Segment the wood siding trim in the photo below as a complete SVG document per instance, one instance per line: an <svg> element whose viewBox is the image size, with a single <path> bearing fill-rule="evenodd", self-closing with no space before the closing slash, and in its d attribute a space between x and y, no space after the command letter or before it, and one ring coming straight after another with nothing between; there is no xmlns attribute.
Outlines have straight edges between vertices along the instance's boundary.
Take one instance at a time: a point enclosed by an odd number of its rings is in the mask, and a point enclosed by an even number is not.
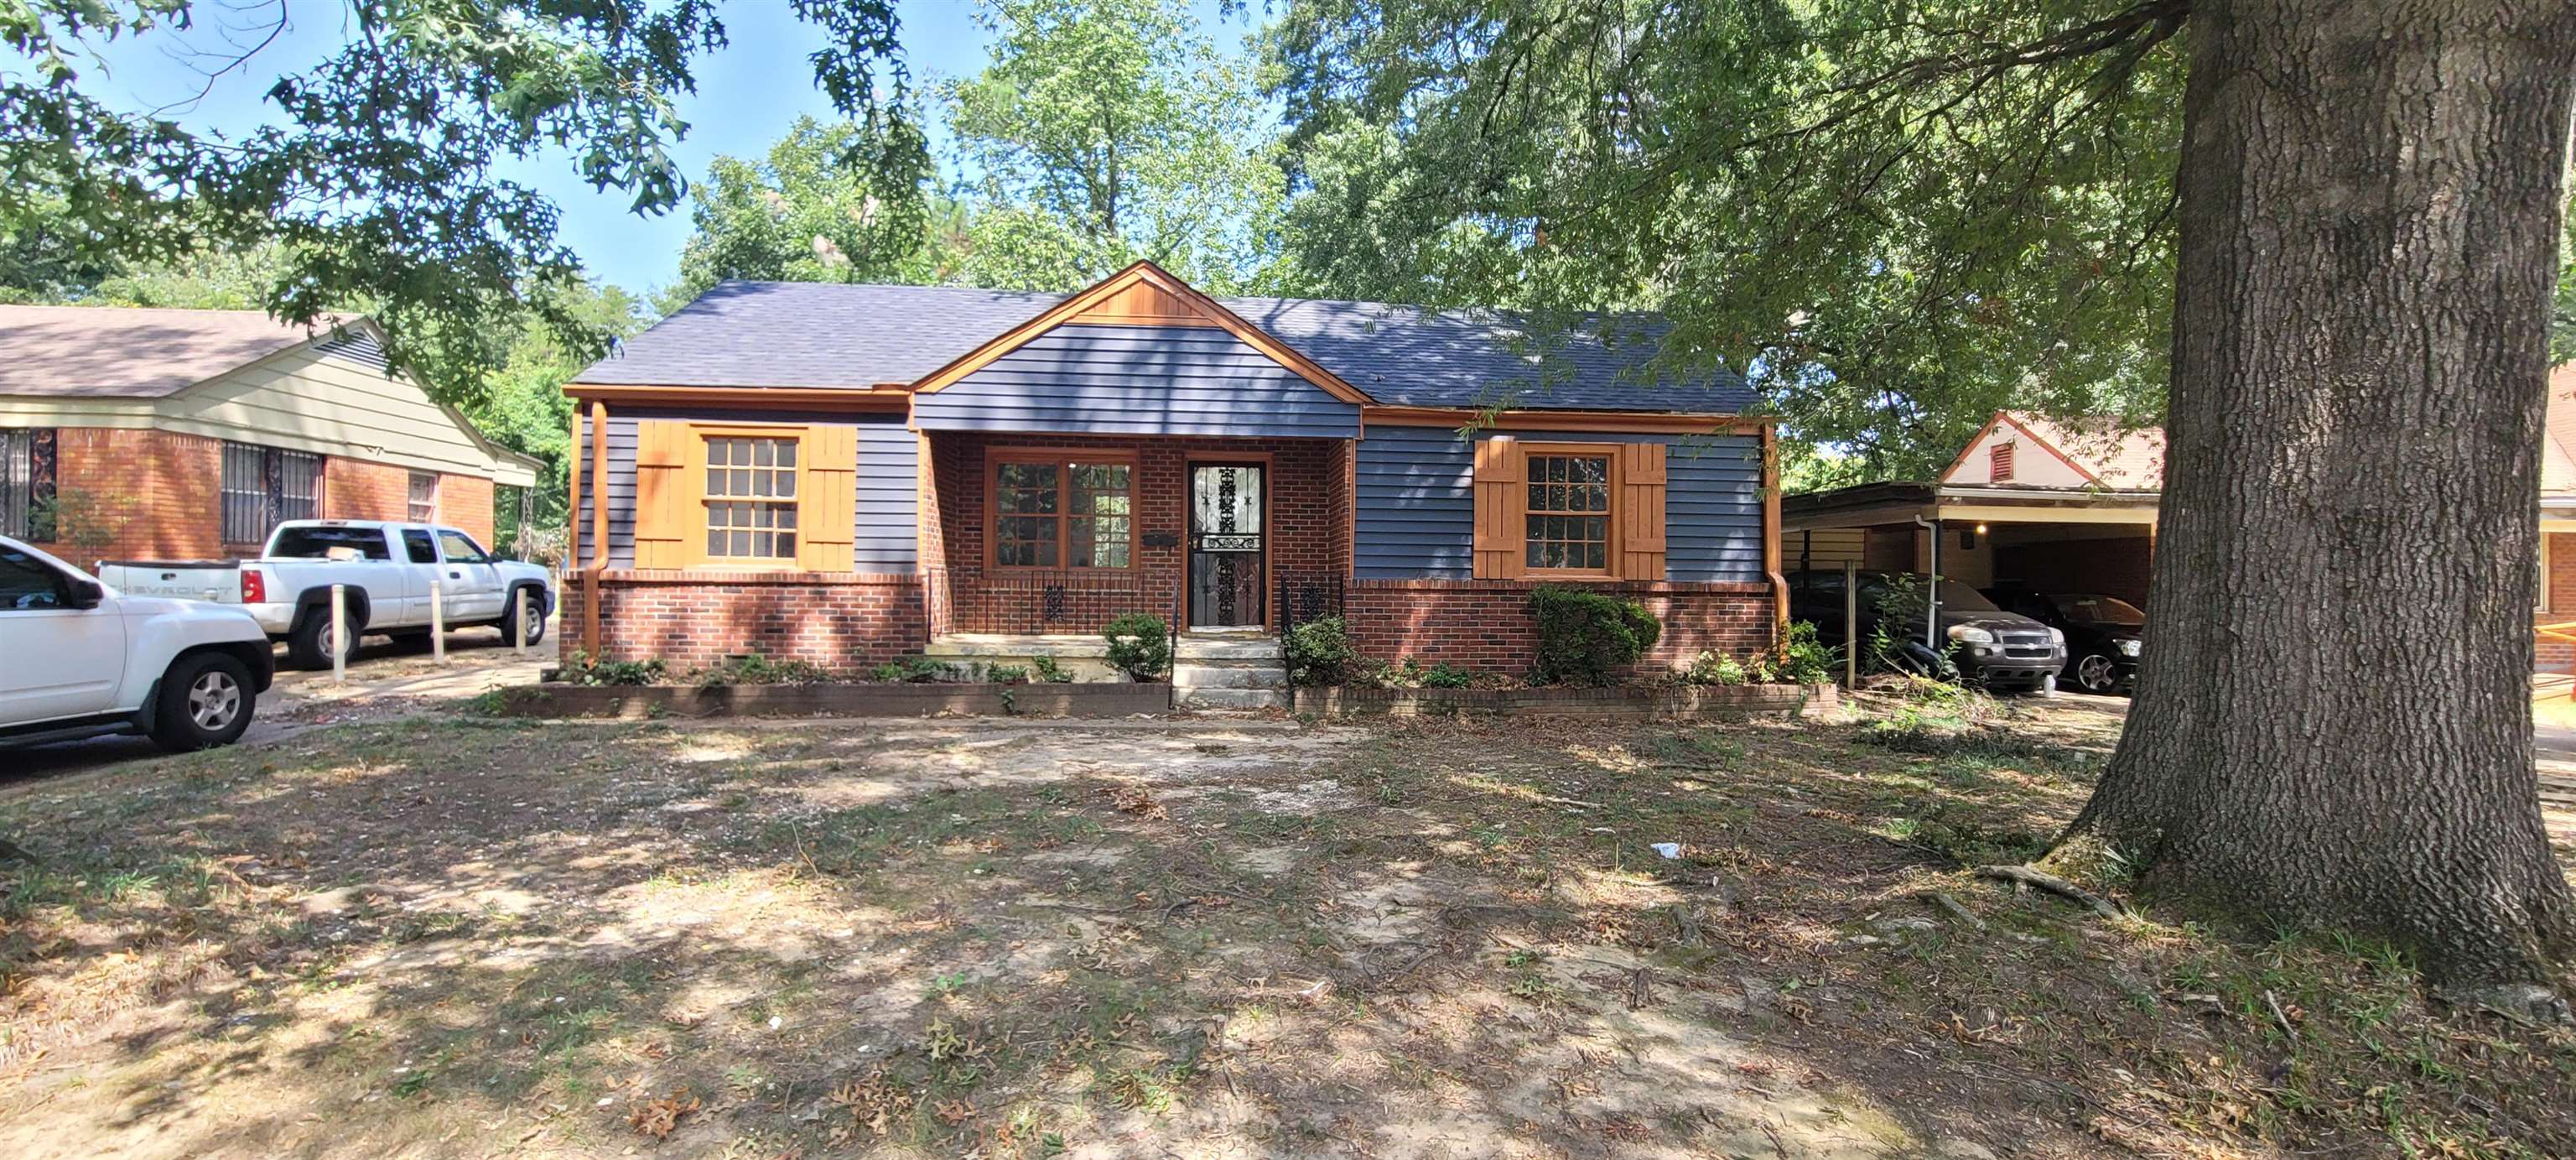
<svg viewBox="0 0 2576 1160"><path fill-rule="evenodd" d="M1786 644L1790 603L1789 588L1782 571L1782 538L1781 495L1776 428L1766 427L1761 436L1761 462L1763 566L1766 578L1772 589L1775 647Z"/></svg>
<svg viewBox="0 0 2576 1160"><path fill-rule="evenodd" d="M1706 413L1514 410L1493 412L1456 408L1401 407L1372 405L1362 408L1363 423L1411 427L1463 427L1507 431L1616 432L1675 434L1753 434L1776 425L1775 419Z"/></svg>
<svg viewBox="0 0 2576 1160"><path fill-rule="evenodd" d="M1372 404L1374 400L1336 375L1151 262L1143 260L1074 295L915 382L913 391L925 394L938 392L1043 334L1099 308L1139 285L1149 286L1197 317L1198 323L1222 329L1339 400L1356 405Z"/></svg>

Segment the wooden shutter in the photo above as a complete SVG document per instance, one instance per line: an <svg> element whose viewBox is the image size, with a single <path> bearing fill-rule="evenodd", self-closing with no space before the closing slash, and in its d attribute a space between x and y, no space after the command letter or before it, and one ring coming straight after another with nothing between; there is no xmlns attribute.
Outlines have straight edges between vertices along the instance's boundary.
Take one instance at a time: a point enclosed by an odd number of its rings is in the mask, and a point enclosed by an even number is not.
<svg viewBox="0 0 2576 1160"><path fill-rule="evenodd" d="M1621 557L1618 575L1627 580L1663 581L1667 576L1666 541L1667 447L1660 443L1635 443L1622 446L1619 465L1620 493L1618 504Z"/></svg>
<svg viewBox="0 0 2576 1160"><path fill-rule="evenodd" d="M703 447L685 422L645 420L638 423L634 512L635 567L650 569L677 569L695 563L703 556L704 520L699 500L703 471L691 472L691 461L703 462ZM595 482L594 491L604 497L606 489Z"/></svg>
<svg viewBox="0 0 2576 1160"><path fill-rule="evenodd" d="M857 446L854 427L844 424L826 424L806 428L800 448L799 566L806 571L847 573L854 570L854 513Z"/></svg>
<svg viewBox="0 0 2576 1160"><path fill-rule="evenodd" d="M1514 440L1496 437L1475 443L1474 485L1473 577L1480 579L1512 579L1522 577L1525 563L1524 514L1526 501L1524 460Z"/></svg>

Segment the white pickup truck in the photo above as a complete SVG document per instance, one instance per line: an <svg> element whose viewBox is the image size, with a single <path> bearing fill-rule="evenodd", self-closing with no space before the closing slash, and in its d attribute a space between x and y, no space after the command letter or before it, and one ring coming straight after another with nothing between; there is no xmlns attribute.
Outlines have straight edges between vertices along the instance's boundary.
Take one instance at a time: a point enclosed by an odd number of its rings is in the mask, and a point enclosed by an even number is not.
<svg viewBox="0 0 2576 1160"><path fill-rule="evenodd" d="M252 718L258 694L271 686L274 650L256 621L239 610L120 593L51 555L16 540L0 537L0 655L11 659L0 667L0 748L120 732L141 732L169 751L183 751L230 743L240 737Z"/></svg>
<svg viewBox="0 0 2576 1160"><path fill-rule="evenodd" d="M288 643L290 663L305 669L329 668L335 644L346 654L364 633L386 634L400 641L427 642L432 626L432 586L435 582L444 627L493 626L514 640L522 608L528 610L527 641L540 642L555 602L549 574L539 565L495 559L463 531L437 525L351 520L308 520L284 522L274 531L259 558L233 561L105 561L99 568L101 579L128 592L237 605L252 614L271 638ZM329 599L332 586L343 585L348 640L333 640Z"/></svg>

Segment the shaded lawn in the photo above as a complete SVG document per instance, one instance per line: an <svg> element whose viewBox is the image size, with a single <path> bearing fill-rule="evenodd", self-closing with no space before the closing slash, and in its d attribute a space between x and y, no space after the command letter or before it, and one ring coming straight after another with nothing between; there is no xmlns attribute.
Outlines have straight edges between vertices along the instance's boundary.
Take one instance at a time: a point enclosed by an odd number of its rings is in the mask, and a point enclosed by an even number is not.
<svg viewBox="0 0 2576 1160"><path fill-rule="evenodd" d="M1966 875L1959 864L2023 858L2079 805L2118 719L2063 705L2005 731L1958 728L1954 706L1898 707L1894 726L1760 722L1689 728L1524 722L1373 727L907 722L730 727L414 722L320 730L274 748L205 754L0 794L0 830L44 859L0 867L0 1155L594 1154L1136 1154L1958 1156L2576 1153L2576 1036L2428 1008L2403 957L2349 938L2209 929L2159 912L2117 923Z"/></svg>

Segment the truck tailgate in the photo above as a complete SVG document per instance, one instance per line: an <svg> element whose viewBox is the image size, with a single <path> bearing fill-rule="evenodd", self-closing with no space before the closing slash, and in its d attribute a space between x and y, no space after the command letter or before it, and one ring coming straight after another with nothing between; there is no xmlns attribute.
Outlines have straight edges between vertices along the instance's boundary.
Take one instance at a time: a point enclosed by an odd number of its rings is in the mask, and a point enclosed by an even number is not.
<svg viewBox="0 0 2576 1160"><path fill-rule="evenodd" d="M128 594L224 603L240 603L239 561L103 561L98 572L99 579Z"/></svg>

